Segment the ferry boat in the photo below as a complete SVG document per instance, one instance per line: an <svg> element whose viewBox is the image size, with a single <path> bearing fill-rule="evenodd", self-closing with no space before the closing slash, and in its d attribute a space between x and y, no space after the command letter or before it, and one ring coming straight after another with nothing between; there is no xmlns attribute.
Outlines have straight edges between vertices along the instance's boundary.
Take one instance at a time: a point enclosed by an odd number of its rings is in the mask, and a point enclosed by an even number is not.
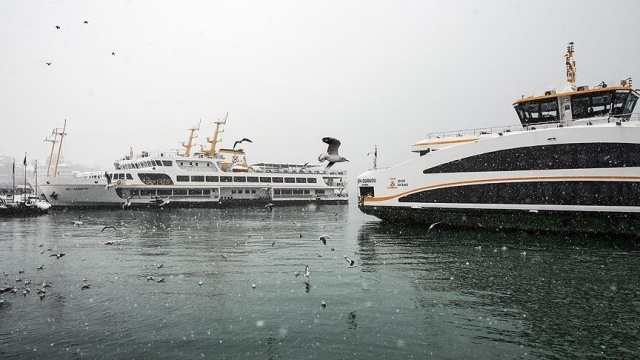
<svg viewBox="0 0 640 360"><path fill-rule="evenodd" d="M457 227L539 230L640 234L640 117L634 111L640 92L632 87L630 77L613 86L603 82L594 87L577 86L573 43L569 43L565 57L567 72L567 86L560 92L549 90L542 94L518 99L512 104L520 120L520 125L432 134L411 146L417 157L392 167L367 171L357 177L358 205L361 211L386 221Z"/></svg>
<svg viewBox="0 0 640 360"><path fill-rule="evenodd" d="M190 129L189 140L183 144L184 152L172 151L161 151L153 153L144 151L137 155L131 152L114 163L114 169L103 172L82 173L73 178L60 178L49 175L42 186L44 194L54 207L70 207L75 206L96 207L208 207L250 205L273 206L305 203L328 204L346 204L348 200L346 171L326 170L320 165L271 163L247 164L245 150L239 149L217 149L221 125L226 124L226 118L217 121L213 138L205 140L210 144L208 149L203 149L199 152L191 153L199 126Z"/></svg>

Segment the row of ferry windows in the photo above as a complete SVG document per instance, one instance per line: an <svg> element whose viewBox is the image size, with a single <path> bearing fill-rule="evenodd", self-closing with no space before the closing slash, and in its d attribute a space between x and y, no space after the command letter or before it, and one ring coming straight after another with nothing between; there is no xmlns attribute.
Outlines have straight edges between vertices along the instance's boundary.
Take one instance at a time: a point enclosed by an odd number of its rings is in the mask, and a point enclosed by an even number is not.
<svg viewBox="0 0 640 360"><path fill-rule="evenodd" d="M153 189L131 189L129 194L132 196L209 196L212 194L217 195L219 189Z"/></svg>
<svg viewBox="0 0 640 360"><path fill-rule="evenodd" d="M640 167L640 144L632 143L576 143L574 144L564 144L537 146L502 150L476 155L446 163L422 171L426 174L435 173L478 172L569 169L628 167Z"/></svg>
<svg viewBox="0 0 640 360"><path fill-rule="evenodd" d="M424 191L404 196L399 199L400 202L439 203L505 204L571 205L608 206L640 206L640 182L604 181L548 181L546 182L522 182L482 184L450 187Z"/></svg>
<svg viewBox="0 0 640 360"><path fill-rule="evenodd" d="M312 178L270 177L244 176L212 176L194 175L190 176L186 175L178 175L175 179L179 182L234 182L265 183L317 183L317 178Z"/></svg>
<svg viewBox="0 0 640 360"><path fill-rule="evenodd" d="M172 166L172 161L168 160L159 160L147 159L149 160L144 160L138 161L134 163L129 163L123 164L119 166L119 169L136 169L148 167L159 166Z"/></svg>
<svg viewBox="0 0 640 360"><path fill-rule="evenodd" d="M607 90L605 91L593 92L571 96L571 107L572 119L579 119L597 116L614 115L626 115L622 118L628 118L632 112L638 99L636 95L632 94L628 91L617 91ZM553 98L527 102L516 105L515 107L520 119L523 124L533 124L537 123L558 121L559 117L558 98L553 96ZM560 109L560 111L569 110L568 105L566 109Z"/></svg>

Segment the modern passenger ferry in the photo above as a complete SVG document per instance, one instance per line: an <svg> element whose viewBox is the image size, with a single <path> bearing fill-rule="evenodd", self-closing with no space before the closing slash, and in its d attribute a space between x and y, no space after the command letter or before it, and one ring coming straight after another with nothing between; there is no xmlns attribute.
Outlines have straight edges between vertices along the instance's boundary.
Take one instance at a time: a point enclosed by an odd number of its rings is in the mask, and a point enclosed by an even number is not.
<svg viewBox="0 0 640 360"><path fill-rule="evenodd" d="M550 90L540 95L520 98L513 103L521 125L433 134L411 146L418 157L387 169L374 169L358 176L358 207L364 212L386 221L429 224L441 222L440 226L599 232L640 234L640 117L634 111L640 94L629 77L613 87L603 82L594 87L577 86L573 43L569 43L565 59L567 71L567 85L560 93Z"/></svg>
<svg viewBox="0 0 640 360"><path fill-rule="evenodd" d="M247 164L245 151L241 149L217 149L221 125L226 124L226 118L217 121L213 138L205 140L210 144L210 148L192 154L191 150L195 145L193 141L200 126L191 128L188 142L183 144L185 151L181 153L177 151L142 152L136 156L133 151L114 163L114 169L103 172L82 173L72 178L57 177L55 167L53 173L46 177L42 188L45 196L54 207L179 207L209 207L243 205L274 205L307 203L326 204L346 204L348 200L346 171L324 170L320 164L308 165L273 163ZM63 134L58 141L61 147Z"/></svg>

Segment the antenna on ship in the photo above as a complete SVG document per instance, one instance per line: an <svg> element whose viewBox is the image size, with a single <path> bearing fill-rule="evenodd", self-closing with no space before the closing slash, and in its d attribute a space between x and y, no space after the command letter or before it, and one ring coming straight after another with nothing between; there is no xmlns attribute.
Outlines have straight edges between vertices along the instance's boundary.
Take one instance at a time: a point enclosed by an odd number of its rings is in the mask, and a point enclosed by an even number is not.
<svg viewBox="0 0 640 360"><path fill-rule="evenodd" d="M214 157L216 153L217 142L218 143L222 141L218 137L220 133L224 132L225 131L220 129L220 125L222 125L226 124L227 119L228 115L228 111L227 113L223 119L215 122L216 126L214 133L213 139L209 138L205 138L207 139L205 140L211 144L209 151L204 151L207 156L210 157Z"/></svg>
<svg viewBox="0 0 640 360"><path fill-rule="evenodd" d="M574 48L574 42L570 42L567 46L567 53L565 56L567 79L568 84L572 87L575 87L576 81L576 64L573 58Z"/></svg>
<svg viewBox="0 0 640 360"><path fill-rule="evenodd" d="M66 123L67 123L66 119L65 119L63 128L61 132L59 132L59 128L54 129L55 134L60 136L60 140L59 143L57 156L56 161L54 168L53 178L54 177L56 177L58 173L58 168L61 152L63 139L66 134Z"/></svg>
<svg viewBox="0 0 640 360"><path fill-rule="evenodd" d="M199 136L195 135L194 136L195 131L198 131L200 127L201 121L202 120L200 120L197 126L190 128L190 133L189 138L187 143L182 143L182 146L186 148L185 152L181 154L177 154L180 156L189 157L191 149L194 145L193 143L193 139L197 138Z"/></svg>
<svg viewBox="0 0 640 360"><path fill-rule="evenodd" d="M376 170L377 168L377 145L375 145L373 155L373 170ZM371 155L371 153L368 153L367 156Z"/></svg>

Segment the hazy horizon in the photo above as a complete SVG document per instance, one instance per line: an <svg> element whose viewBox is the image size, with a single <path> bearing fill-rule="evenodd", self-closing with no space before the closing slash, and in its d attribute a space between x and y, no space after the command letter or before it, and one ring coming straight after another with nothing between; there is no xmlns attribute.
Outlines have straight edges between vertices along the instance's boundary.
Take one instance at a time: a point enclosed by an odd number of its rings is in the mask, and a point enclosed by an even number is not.
<svg viewBox="0 0 640 360"><path fill-rule="evenodd" d="M0 62L0 114L7 129L0 152L21 162L26 151L29 159L46 160L51 144L42 140L68 120L63 154L72 163L111 168L114 160L128 153L131 146L135 152L177 148L188 138L188 129L202 120L198 143L213 135L213 122L229 113L221 147L232 147L234 141L247 137L254 142L243 144L250 163L267 162L314 163L327 146L320 139L328 135L342 140L341 154L351 160L334 168L349 171L350 179L371 167L369 153L378 145L378 166L387 167L412 158L409 147L430 132L516 124L518 120L511 104L522 95L543 92L551 85L561 90L565 82L564 52L569 41L575 42L578 85L617 84L621 78L633 77L639 81L636 58L640 36L631 17L639 13L640 2L548 1L433 2L429 1L270 1L217 2L213 1L114 1L104 2L66 1L0 2L0 42L4 49Z"/></svg>

